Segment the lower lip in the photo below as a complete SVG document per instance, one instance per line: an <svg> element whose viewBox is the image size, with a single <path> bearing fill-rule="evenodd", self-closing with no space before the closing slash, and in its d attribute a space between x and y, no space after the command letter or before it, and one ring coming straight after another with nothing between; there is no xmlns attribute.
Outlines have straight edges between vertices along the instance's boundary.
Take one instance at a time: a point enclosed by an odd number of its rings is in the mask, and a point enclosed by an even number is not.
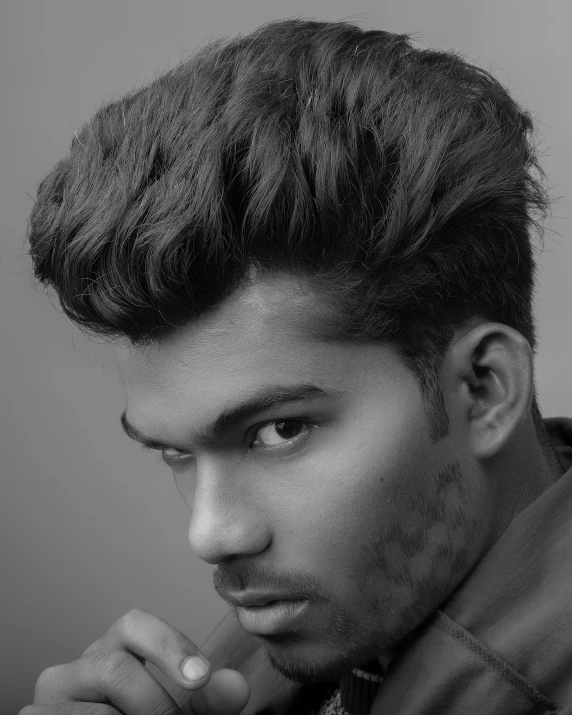
<svg viewBox="0 0 572 715"><path fill-rule="evenodd" d="M238 607L238 616L242 627L253 634L268 635L282 631L288 627L306 611L308 603L307 601L277 601L264 606L252 607Z"/></svg>

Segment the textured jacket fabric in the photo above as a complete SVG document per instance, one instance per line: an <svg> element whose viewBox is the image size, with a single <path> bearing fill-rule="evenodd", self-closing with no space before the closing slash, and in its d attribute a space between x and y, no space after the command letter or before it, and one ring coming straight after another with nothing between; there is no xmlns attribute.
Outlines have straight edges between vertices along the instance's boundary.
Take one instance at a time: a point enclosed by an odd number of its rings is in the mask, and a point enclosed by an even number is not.
<svg viewBox="0 0 572 715"><path fill-rule="evenodd" d="M411 642L390 664L373 700L371 715L528 715L555 713L572 715L572 419L553 418L545 422L556 449L564 473L544 493L517 516L452 597L420 628ZM304 685L287 712L292 714L317 713L321 698L332 692L331 687Z"/></svg>

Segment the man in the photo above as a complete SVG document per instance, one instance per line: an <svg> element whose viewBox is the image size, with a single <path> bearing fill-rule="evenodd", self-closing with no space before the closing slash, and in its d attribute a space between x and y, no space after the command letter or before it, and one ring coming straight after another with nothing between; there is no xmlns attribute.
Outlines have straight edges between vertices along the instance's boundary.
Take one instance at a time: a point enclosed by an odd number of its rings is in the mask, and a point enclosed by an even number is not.
<svg viewBox="0 0 572 715"><path fill-rule="evenodd" d="M37 278L56 289L64 312L87 331L113 338L127 404L121 423L128 435L162 454L191 513L189 544L214 569L214 586L233 614L201 649L156 615L133 609L76 660L47 670L38 679L34 703L21 714L241 712L266 712L419 715L423 713L567 713L572 706L572 422L541 419L534 391L533 258L531 235L549 206L532 140L532 119L494 78L451 53L415 49L405 35L363 30L349 24L291 20L268 24L248 36L213 44L147 86L101 108L73 141L70 152L40 184L28 234ZM143 666L151 660L190 696L177 704ZM180 671L187 656L210 656L209 671L187 682Z"/></svg>

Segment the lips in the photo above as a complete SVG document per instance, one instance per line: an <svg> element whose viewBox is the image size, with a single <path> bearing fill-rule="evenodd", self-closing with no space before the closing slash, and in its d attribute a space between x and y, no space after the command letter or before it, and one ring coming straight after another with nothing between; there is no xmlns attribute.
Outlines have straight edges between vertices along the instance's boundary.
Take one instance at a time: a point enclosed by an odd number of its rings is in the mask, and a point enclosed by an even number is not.
<svg viewBox="0 0 572 715"><path fill-rule="evenodd" d="M239 607L238 616L241 626L247 631L260 636L269 636L295 628L299 628L304 617L304 613L308 613L309 601L281 600L268 603L264 606Z"/></svg>
<svg viewBox="0 0 572 715"><path fill-rule="evenodd" d="M272 593L264 592L254 592L229 593L225 594L224 597L236 606L247 608L264 606L277 601L288 601L299 600L287 594Z"/></svg>

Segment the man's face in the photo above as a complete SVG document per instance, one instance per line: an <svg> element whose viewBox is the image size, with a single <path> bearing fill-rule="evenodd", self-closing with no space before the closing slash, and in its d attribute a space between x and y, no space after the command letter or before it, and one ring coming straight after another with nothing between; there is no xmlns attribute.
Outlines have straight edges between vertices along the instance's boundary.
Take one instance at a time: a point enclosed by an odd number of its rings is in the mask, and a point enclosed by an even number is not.
<svg viewBox="0 0 572 715"><path fill-rule="evenodd" d="M180 329L165 341L145 349L118 347L117 360L127 399L126 419L140 434L171 447L163 452L191 514L189 540L195 554L214 565L214 585L220 595L243 591L274 591L307 601L303 614L275 632L258 635L272 666L287 678L300 682L338 679L349 668L359 666L395 646L443 603L467 574L486 541L491 501L454 425L448 437L433 443L418 381L394 350L384 343L324 342L311 329L320 318L315 300L302 283L284 275L255 281L197 322ZM218 417L242 403L295 388L298 399L278 401L253 414L243 412L237 421L225 421L214 436L207 433Z"/></svg>

